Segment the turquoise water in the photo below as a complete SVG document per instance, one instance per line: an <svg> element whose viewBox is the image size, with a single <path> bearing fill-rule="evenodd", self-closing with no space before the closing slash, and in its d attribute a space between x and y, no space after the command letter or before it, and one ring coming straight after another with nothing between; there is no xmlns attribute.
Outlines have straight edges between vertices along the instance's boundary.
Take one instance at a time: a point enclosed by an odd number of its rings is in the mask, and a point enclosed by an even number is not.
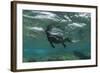
<svg viewBox="0 0 100 73"><path fill-rule="evenodd" d="M27 10L23 10L23 62L31 62L48 61L56 61L73 60L81 60L90 59L91 57L91 51L90 35L91 33L90 29L91 23L91 15L90 13L82 12L84 13L76 12L63 12L55 11L57 12L51 11L45 11ZM68 37L71 38L72 42L71 43L67 41L63 42L67 45L66 46L65 48L61 43L55 44L54 43L55 48L53 48L47 38L45 31L46 30L48 25L55 25L52 27L58 26L63 32L62 31L63 35L64 38Z"/></svg>

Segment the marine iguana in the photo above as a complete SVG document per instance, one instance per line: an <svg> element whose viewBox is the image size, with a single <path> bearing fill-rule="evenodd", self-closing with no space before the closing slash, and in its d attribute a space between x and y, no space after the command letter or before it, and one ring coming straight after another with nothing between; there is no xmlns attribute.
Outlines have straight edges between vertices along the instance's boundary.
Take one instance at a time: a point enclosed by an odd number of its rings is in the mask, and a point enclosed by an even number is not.
<svg viewBox="0 0 100 73"><path fill-rule="evenodd" d="M73 41L69 38L64 38L64 33L62 32L65 32L61 29L55 26L49 25L48 25L46 30L45 30L47 37L48 40L53 48L55 48L54 44L59 44L59 43L63 45L65 49L66 46L65 41L71 42Z"/></svg>

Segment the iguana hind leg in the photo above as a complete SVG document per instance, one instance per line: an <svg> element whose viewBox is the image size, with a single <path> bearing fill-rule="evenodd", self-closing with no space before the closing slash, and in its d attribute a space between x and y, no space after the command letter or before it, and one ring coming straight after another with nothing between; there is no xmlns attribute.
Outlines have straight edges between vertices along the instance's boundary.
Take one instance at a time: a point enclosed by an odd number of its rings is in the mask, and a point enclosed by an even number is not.
<svg viewBox="0 0 100 73"><path fill-rule="evenodd" d="M55 48L54 44L50 41L49 41L52 47Z"/></svg>
<svg viewBox="0 0 100 73"><path fill-rule="evenodd" d="M65 49L66 46L64 42L62 44L64 47Z"/></svg>

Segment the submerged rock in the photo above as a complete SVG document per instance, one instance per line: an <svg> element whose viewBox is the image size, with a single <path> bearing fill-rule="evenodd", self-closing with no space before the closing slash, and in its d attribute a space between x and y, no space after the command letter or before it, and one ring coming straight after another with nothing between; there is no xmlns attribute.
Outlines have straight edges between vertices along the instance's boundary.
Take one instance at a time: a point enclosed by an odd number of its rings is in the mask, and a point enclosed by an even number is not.
<svg viewBox="0 0 100 73"><path fill-rule="evenodd" d="M80 58L81 59L90 59L90 56L88 56L83 53L78 51L74 51L74 55Z"/></svg>

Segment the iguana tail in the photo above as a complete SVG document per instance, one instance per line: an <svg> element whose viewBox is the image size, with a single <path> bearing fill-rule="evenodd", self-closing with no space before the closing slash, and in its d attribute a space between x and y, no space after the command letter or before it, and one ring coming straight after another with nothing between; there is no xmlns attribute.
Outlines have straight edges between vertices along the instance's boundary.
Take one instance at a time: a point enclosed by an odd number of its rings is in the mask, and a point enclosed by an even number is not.
<svg viewBox="0 0 100 73"><path fill-rule="evenodd" d="M72 43L72 39L67 37L67 38L64 39L64 42L68 42Z"/></svg>

